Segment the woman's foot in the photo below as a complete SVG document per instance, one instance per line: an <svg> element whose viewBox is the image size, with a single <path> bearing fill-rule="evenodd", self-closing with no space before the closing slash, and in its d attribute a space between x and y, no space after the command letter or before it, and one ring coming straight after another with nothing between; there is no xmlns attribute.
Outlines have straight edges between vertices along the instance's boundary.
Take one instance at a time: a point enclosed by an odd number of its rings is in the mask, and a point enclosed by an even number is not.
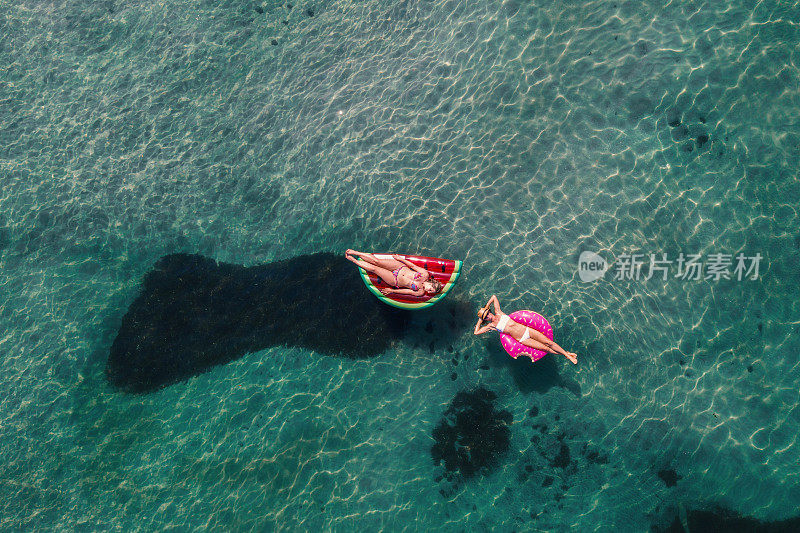
<svg viewBox="0 0 800 533"><path fill-rule="evenodd" d="M566 356L573 364L577 364L577 356L575 353L569 352L566 355Z"/></svg>

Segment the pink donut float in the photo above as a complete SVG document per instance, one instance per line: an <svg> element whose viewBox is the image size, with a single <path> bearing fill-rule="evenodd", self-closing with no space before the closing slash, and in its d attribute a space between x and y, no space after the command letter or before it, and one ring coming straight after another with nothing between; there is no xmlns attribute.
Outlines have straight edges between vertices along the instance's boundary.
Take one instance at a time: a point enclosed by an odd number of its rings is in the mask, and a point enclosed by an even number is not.
<svg viewBox="0 0 800 533"><path fill-rule="evenodd" d="M553 340L553 334L552 327L544 317L537 313L529 310L519 310L509 315L511 319L518 323L540 332L545 335L548 339ZM534 349L524 345L508 334L500 333L500 339L503 347L508 354L515 359L521 355L526 355L530 357L532 361L536 361L547 355L547 352Z"/></svg>

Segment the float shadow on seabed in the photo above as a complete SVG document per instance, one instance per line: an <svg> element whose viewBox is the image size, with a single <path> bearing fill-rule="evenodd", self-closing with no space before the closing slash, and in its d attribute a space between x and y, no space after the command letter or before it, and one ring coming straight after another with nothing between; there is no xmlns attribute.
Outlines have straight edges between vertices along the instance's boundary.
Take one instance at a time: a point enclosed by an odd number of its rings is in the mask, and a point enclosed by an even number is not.
<svg viewBox="0 0 800 533"><path fill-rule="evenodd" d="M318 253L251 267L218 262L200 255L176 254L162 257L145 277L140 293L127 311L111 348L106 368L107 379L113 386L128 392L152 391L201 373L216 365L234 360L248 353L279 345L297 346L328 355L341 355L352 358L366 358L379 354L404 335L409 321L409 312L382 304L368 292L356 270L344 257L330 253Z"/></svg>

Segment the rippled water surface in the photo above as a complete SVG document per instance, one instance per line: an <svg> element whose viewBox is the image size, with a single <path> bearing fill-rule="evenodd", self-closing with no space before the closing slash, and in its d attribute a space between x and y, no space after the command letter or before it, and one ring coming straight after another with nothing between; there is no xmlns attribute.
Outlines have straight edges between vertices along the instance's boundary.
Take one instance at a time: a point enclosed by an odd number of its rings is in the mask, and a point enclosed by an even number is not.
<svg viewBox="0 0 800 533"><path fill-rule="evenodd" d="M554 2L442 1L219 2L10 1L0 8L0 529L100 529L353 530L646 530L671 510L716 504L764 521L796 514L800 493L799 443L800 263L800 3L789 1ZM534 365L509 360L494 337L478 338L435 308L416 317L415 332L385 353L366 361L332 357L297 348L269 348L152 394L130 395L113 390L103 377L109 347L146 271L164 254L186 251L245 266L346 247L416 252L464 260L464 273L450 299L473 309L495 292L506 309L533 308L551 319L557 342L579 354L579 366L552 357ZM511 412L510 449L491 472L449 482L431 457L432 432L457 392L481 387L494 391L496 408ZM625 279L583 283L578 276L578 255L588 249L610 260L629 253L762 254L759 280L741 280ZM672 484L658 475L672 469L678 480Z"/></svg>

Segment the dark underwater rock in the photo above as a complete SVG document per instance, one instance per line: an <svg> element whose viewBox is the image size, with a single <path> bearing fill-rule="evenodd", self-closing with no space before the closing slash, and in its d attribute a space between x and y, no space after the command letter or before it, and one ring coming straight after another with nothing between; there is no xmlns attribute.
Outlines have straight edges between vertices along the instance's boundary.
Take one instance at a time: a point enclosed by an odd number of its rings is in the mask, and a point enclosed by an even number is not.
<svg viewBox="0 0 800 533"><path fill-rule="evenodd" d="M673 128L680 126L682 122L682 114L679 110L675 108L670 108L672 109L667 110L666 116L669 126Z"/></svg>
<svg viewBox="0 0 800 533"><path fill-rule="evenodd" d="M11 230L7 227L3 226L0 226L0 250L2 250L7 247L8 247L12 240L11 236L12 234Z"/></svg>
<svg viewBox="0 0 800 533"><path fill-rule="evenodd" d="M719 507L703 510L691 510L686 513L686 524L690 532L720 533L724 532L747 533L791 533L800 531L800 516L784 520L765 522L760 521L751 517L744 517L733 511ZM666 528L656 525L650 528L654 531L666 533L684 533L685 531L678 513Z"/></svg>
<svg viewBox="0 0 800 533"><path fill-rule="evenodd" d="M608 456L599 452L595 450L591 450L585 454L586 458L589 463L598 464L608 464L609 460ZM584 445L584 450L586 449L586 445Z"/></svg>
<svg viewBox="0 0 800 533"><path fill-rule="evenodd" d="M127 311L111 348L106 367L106 377L113 386L128 392L151 391L201 373L216 365L234 360L247 353L278 345L298 346L327 355L342 355L352 358L366 358L380 353L405 334L410 312L386 306L369 293L353 265L342 256L329 253L319 253L251 267L218 262L200 255L178 254L162 257L145 277L140 293Z"/></svg>
<svg viewBox="0 0 800 533"><path fill-rule="evenodd" d="M514 416L506 410L497 411L494 406L495 394L483 388L479 388L470 392L462 391L455 396L433 433L435 443L431 449L431 455L435 465L442 463L449 473L459 473L465 478L487 473L498 465L503 456L507 454L510 443L510 426Z"/></svg>
<svg viewBox="0 0 800 533"><path fill-rule="evenodd" d="M564 468L568 467L571 463L571 458L569 448L568 446L562 443L560 446L559 453L550 461L550 465L555 468Z"/></svg>
<svg viewBox="0 0 800 533"><path fill-rule="evenodd" d="M658 472L658 477L665 483L667 487L673 487L677 485L677 481L682 478L678 475L674 469L663 469Z"/></svg>

